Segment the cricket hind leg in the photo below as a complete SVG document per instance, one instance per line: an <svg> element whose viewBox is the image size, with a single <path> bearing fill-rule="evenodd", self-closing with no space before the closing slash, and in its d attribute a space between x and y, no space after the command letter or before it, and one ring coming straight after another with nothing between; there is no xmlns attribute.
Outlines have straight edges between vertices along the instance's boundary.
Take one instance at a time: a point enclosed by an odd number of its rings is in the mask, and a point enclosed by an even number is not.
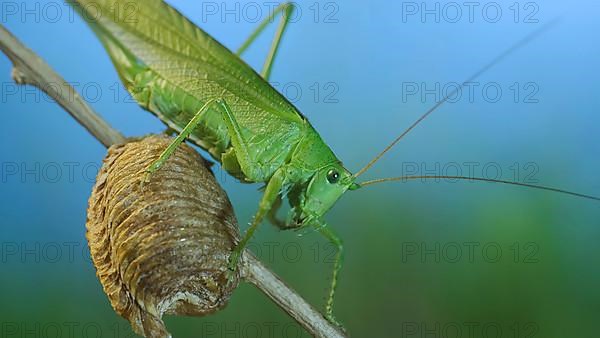
<svg viewBox="0 0 600 338"><path fill-rule="evenodd" d="M257 211L250 225L245 234L231 254L228 267L232 274L236 272L241 255L247 244L252 237L258 226L270 212L280 195L282 189L286 181L286 167L280 167L269 177ZM232 145L239 165L247 180L254 181L263 181L264 171L262 167L251 155L250 147L232 111L224 100L218 100L217 102L223 115L224 122L227 126Z"/></svg>
<svg viewBox="0 0 600 338"><path fill-rule="evenodd" d="M280 22L274 37L268 54L262 69L261 75L265 80L269 80L273 63L277 55L278 50L282 37L285 32L295 8L295 4L288 2L278 5L269 16L263 20L255 30L251 34L237 51L236 53L239 57L256 39L280 12L282 15Z"/></svg>
<svg viewBox="0 0 600 338"><path fill-rule="evenodd" d="M233 251L229 259L229 265L228 267L231 273L236 273L239 261L239 260L243 251L259 225L262 221L270 212L277 199L285 181L285 173L284 169L278 169L269 181L259 204L259 207L249 227L246 231L244 236Z"/></svg>
<svg viewBox="0 0 600 338"><path fill-rule="evenodd" d="M161 154L158 159L153 162L146 170L146 174L143 182L149 182L152 174L161 168L181 143L183 143L192 132L202 119L211 106L218 103L220 99L211 99L206 102L188 123L184 128L178 135Z"/></svg>
<svg viewBox="0 0 600 338"><path fill-rule="evenodd" d="M242 129L239 124L235 116L226 101L222 100L218 100L217 103L219 106L224 122L227 127L233 151L227 152L228 158L227 156L228 163L232 161L231 155L234 154L245 181L250 182L265 182L276 171L268 171L268 168L259 163L255 157L251 155L251 145L247 138L243 135Z"/></svg>

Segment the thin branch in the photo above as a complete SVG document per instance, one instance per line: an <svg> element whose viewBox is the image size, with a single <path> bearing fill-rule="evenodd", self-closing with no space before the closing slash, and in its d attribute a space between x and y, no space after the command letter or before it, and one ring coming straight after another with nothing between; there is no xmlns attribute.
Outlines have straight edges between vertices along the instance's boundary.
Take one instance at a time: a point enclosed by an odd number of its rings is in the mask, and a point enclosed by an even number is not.
<svg viewBox="0 0 600 338"><path fill-rule="evenodd" d="M241 271L244 278L248 281L256 286L308 331L312 333L315 337L345 337L341 330L333 325L323 317L323 315L312 307L300 296L258 260L253 254L246 250L244 253L244 265Z"/></svg>
<svg viewBox="0 0 600 338"><path fill-rule="evenodd" d="M125 137L113 128L90 108L86 103L68 83L48 66L43 60L32 51L21 43L4 27L0 24L0 48L9 58L12 62L14 67L12 75L14 80L19 84L30 84L40 89L49 95L106 147L126 141ZM290 288L273 272L264 265L247 249L244 254L242 274L245 279L256 286L310 333L316 337L333 337L338 338L346 336L339 329L325 319L323 315L306 302L303 298Z"/></svg>

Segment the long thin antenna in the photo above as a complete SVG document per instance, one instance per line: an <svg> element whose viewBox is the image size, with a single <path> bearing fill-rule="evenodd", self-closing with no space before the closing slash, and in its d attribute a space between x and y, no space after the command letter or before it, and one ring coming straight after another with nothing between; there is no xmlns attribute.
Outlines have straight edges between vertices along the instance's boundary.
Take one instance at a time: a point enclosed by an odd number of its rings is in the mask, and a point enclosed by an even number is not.
<svg viewBox="0 0 600 338"><path fill-rule="evenodd" d="M521 47L525 45L544 32L553 26L558 22L558 18L557 18L539 28L500 54L490 62L463 82L451 92L433 106L420 117L393 141L381 152L364 167L355 174L354 177L360 176L376 163L381 157L391 149L406 135L428 116L446 102L449 98L453 96L467 84L474 80L508 56Z"/></svg>
<svg viewBox="0 0 600 338"><path fill-rule="evenodd" d="M461 180L478 181L499 183L503 184L526 187L542 190L555 192L569 195L592 200L600 201L600 197L578 193L561 189L550 187L504 180L493 179L477 177L459 176L454 176L442 175L438 176L434 175L420 175L418 176L405 176L377 179L364 182L358 184L362 187L379 183L394 181L403 181L421 179L450 179Z"/></svg>

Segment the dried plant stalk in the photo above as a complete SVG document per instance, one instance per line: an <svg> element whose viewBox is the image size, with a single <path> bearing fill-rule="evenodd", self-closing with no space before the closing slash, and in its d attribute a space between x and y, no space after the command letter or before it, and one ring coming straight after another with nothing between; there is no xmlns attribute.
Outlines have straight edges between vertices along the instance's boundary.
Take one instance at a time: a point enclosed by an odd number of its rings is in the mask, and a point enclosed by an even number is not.
<svg viewBox="0 0 600 338"><path fill-rule="evenodd" d="M223 308L239 281L239 276L234 276L234 283L227 283L227 259L239 236L236 220L227 196L217 183L205 160L187 145L181 146L159 171L152 175L150 182L142 184L146 169L170 143L170 139L162 136L152 136L132 142L111 146L89 201L87 228L87 237L92 258L97 270L97 274L115 311L130 321L135 332L150 337L170 337L161 319L163 314L204 315Z"/></svg>

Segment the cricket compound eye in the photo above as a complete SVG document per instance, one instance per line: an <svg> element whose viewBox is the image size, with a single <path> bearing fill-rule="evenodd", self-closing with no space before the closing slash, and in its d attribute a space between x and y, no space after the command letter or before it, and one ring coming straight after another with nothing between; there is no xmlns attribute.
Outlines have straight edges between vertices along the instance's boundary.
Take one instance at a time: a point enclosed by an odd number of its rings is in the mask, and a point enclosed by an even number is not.
<svg viewBox="0 0 600 338"><path fill-rule="evenodd" d="M334 184L338 182L340 177L340 175L338 171L334 169L330 169L327 174L327 179L329 183Z"/></svg>

